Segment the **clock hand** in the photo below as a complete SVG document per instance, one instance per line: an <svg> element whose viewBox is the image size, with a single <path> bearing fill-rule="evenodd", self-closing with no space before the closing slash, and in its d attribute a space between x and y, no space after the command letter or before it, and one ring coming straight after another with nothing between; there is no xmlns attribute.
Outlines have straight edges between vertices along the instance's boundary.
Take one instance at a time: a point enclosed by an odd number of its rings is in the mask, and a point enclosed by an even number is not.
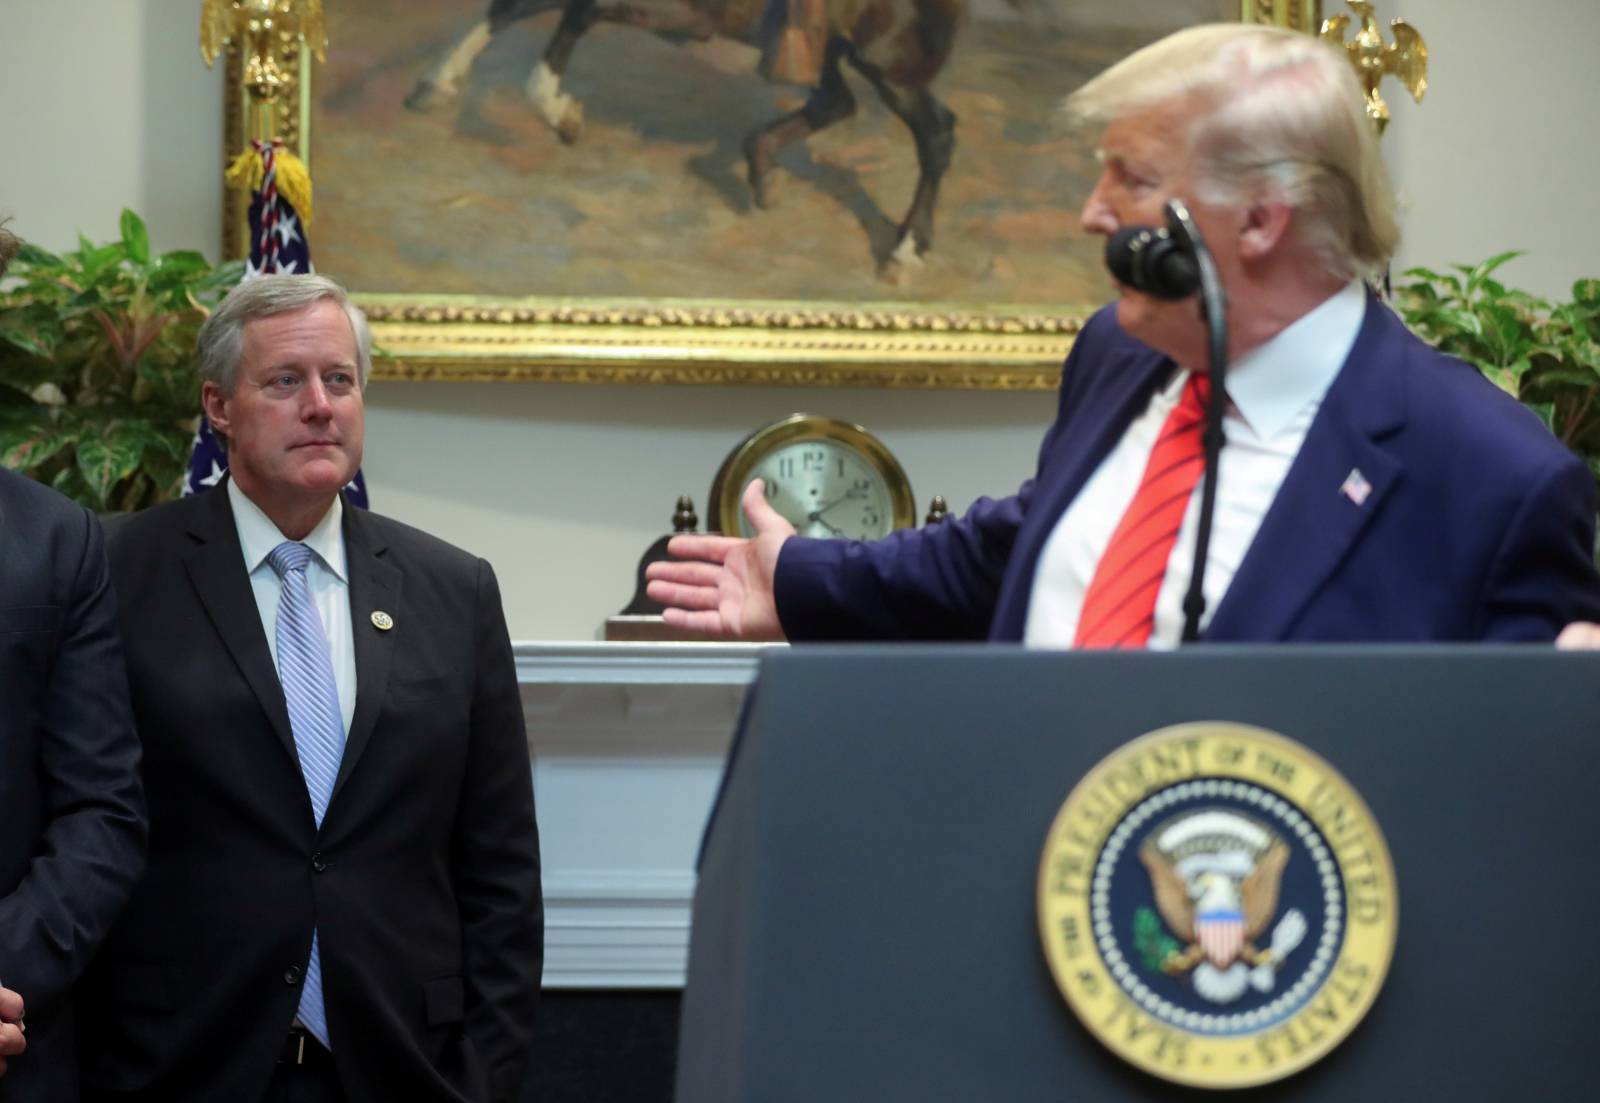
<svg viewBox="0 0 1600 1103"><path fill-rule="evenodd" d="M842 537L846 535L843 530L833 525L819 516L820 511L813 513L809 518L812 522L820 524L829 530L832 534Z"/></svg>
<svg viewBox="0 0 1600 1103"><path fill-rule="evenodd" d="M830 510L845 501L857 496L856 492L852 490L819 507L808 515L808 519L814 522L820 520L820 515Z"/></svg>

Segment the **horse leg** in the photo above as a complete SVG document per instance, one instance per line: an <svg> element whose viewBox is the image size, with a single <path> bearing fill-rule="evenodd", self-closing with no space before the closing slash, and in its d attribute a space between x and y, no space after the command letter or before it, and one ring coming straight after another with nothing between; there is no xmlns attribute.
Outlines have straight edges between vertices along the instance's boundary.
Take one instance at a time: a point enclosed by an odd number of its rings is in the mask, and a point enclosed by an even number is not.
<svg viewBox="0 0 1600 1103"><path fill-rule="evenodd" d="M856 111L856 102L840 71L840 63L850 47L842 39L834 38L829 41L821 69L820 82L800 109L780 117L750 133L743 144L753 201L758 208L767 209L775 203L773 174L777 156L784 147L851 116Z"/></svg>
<svg viewBox="0 0 1600 1103"><path fill-rule="evenodd" d="M931 247L933 239L933 220L939 185L950 163L954 147L955 114L923 87L910 88L891 83L876 70L858 63L857 67L875 87L885 103L911 130L918 158L919 176L913 200L900 227L896 247L880 266L879 275L886 282L903 284Z"/></svg>
<svg viewBox="0 0 1600 1103"><path fill-rule="evenodd" d="M634 6L624 3L600 7L596 0L568 0L559 23L547 45L540 62L528 79L526 92L540 116L555 129L564 143L571 144L580 136L583 122L582 104L561 90L561 82L577 41L597 22L612 22L660 33L678 33L700 38L710 38L714 30L704 13L685 7L674 10Z"/></svg>
<svg viewBox="0 0 1600 1103"><path fill-rule="evenodd" d="M458 95L458 83L470 70L474 62L497 34L511 23L555 6L554 0L494 0L485 19L477 24L426 73L421 77L404 101L405 107L425 113Z"/></svg>
<svg viewBox="0 0 1600 1103"><path fill-rule="evenodd" d="M580 136L583 124L582 104L560 90L561 81L576 43L598 20L600 13L595 0L569 0L537 66L527 81L526 93L539 115L553 128L564 143L572 145Z"/></svg>
<svg viewBox="0 0 1600 1103"><path fill-rule="evenodd" d="M458 80L469 71L474 61L488 45L492 37L489 22L485 20L476 25L431 69L419 79L404 101L406 108L422 112L430 111L458 95Z"/></svg>

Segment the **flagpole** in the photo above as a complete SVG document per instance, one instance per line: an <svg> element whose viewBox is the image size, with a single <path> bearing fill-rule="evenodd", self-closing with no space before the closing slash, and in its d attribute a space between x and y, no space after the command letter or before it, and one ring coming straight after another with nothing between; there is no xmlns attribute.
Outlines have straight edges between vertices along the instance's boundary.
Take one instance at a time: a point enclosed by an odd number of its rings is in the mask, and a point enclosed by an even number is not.
<svg viewBox="0 0 1600 1103"><path fill-rule="evenodd" d="M202 0L199 50L208 68L225 50L238 65L246 101L243 110L243 148L233 152L225 176L230 186L249 195L246 280L268 273L304 273L313 271L306 231L312 220L312 189L307 165L281 134L284 106L309 63L306 54L325 61L327 40L321 0ZM199 493L219 484L227 471L226 449L202 415L199 419L183 493ZM348 503L365 508L368 498L360 471L345 492Z"/></svg>
<svg viewBox="0 0 1600 1103"><path fill-rule="evenodd" d="M297 74L304 53L325 62L327 39L322 0L203 0L199 41L201 57L209 68L225 50L240 62L244 97L242 149L229 151L230 165L226 176L230 185L250 193L259 189L262 181L261 152L284 138L283 121L291 90L298 88ZM278 165L292 181L289 193L305 221L310 217L309 175L301 151L286 142L277 148Z"/></svg>

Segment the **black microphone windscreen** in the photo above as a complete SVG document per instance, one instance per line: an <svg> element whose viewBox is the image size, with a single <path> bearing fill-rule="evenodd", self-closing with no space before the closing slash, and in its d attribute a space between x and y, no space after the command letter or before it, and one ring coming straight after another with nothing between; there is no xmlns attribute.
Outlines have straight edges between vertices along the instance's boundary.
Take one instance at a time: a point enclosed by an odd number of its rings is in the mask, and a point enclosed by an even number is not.
<svg viewBox="0 0 1600 1103"><path fill-rule="evenodd" d="M1111 235L1106 244L1105 259L1108 268L1116 279L1125 285L1159 298L1177 300L1194 293L1199 288L1199 269L1195 259L1165 231L1149 227L1131 226L1120 229Z"/></svg>
<svg viewBox="0 0 1600 1103"><path fill-rule="evenodd" d="M1112 275L1125 285L1138 287L1141 283L1135 258L1141 248L1154 238L1155 232L1151 227L1129 226L1115 231L1108 239L1105 248L1105 262Z"/></svg>

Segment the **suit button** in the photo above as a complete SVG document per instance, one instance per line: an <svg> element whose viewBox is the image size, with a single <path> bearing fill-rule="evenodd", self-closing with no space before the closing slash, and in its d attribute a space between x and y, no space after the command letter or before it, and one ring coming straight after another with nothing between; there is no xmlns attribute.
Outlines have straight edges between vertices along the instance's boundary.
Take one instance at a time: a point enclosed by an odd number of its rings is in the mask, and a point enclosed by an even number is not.
<svg viewBox="0 0 1600 1103"><path fill-rule="evenodd" d="M324 872L329 868L329 864L325 860L320 852L313 855L311 860L311 864L314 871L319 874Z"/></svg>
<svg viewBox="0 0 1600 1103"><path fill-rule="evenodd" d="M302 968L298 965L292 965L286 969L283 976L284 982L288 985L292 986L298 984L301 980L303 973Z"/></svg>

